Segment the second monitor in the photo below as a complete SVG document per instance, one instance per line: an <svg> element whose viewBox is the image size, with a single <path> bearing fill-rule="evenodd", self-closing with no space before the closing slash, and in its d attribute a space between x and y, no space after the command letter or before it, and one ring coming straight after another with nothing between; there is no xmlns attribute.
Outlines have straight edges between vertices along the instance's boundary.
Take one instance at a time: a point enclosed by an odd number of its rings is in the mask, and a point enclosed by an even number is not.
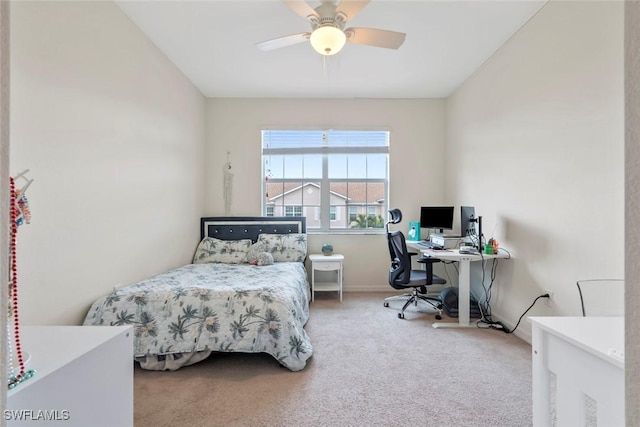
<svg viewBox="0 0 640 427"><path fill-rule="evenodd" d="M461 214L460 218L461 224L461 235L464 239L464 237L469 237L476 236L475 215L475 208L471 206L461 206Z"/></svg>
<svg viewBox="0 0 640 427"><path fill-rule="evenodd" d="M475 208L471 206L461 206L461 237L469 239L473 245L478 251L482 251L482 216L475 217Z"/></svg>

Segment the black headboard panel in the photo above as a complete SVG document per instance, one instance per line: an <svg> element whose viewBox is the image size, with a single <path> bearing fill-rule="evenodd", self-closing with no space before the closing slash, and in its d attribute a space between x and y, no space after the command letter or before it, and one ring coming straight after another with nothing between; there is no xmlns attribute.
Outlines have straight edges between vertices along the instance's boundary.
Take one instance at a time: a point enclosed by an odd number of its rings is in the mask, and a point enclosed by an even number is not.
<svg viewBox="0 0 640 427"><path fill-rule="evenodd" d="M201 220L201 240L205 237L211 237L223 240L231 240L250 239L254 242L257 241L258 235L262 233L275 234L306 233L306 217L203 217Z"/></svg>

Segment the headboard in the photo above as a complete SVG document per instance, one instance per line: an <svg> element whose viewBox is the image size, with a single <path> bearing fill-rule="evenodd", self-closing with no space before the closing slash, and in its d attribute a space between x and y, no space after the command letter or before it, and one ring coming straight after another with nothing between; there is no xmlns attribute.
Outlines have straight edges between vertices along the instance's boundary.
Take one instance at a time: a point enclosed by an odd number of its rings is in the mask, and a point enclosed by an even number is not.
<svg viewBox="0 0 640 427"><path fill-rule="evenodd" d="M201 240L205 237L212 237L223 240L231 240L250 239L255 243L260 233L276 234L306 233L306 217L203 217L201 220Z"/></svg>

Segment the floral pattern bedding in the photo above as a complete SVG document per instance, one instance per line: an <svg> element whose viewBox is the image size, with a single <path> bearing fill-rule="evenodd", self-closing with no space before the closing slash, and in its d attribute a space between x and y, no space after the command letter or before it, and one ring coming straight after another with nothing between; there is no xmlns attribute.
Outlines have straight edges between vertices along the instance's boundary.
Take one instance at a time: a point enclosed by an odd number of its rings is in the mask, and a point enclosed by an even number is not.
<svg viewBox="0 0 640 427"><path fill-rule="evenodd" d="M212 263L186 265L126 287L120 288L94 302L84 321L84 325L133 325L135 329L134 346L135 357L204 351L268 353L291 371L302 370L312 353L312 345L303 327L309 318L309 301L310 293L306 270L301 262L279 262L266 266Z"/></svg>

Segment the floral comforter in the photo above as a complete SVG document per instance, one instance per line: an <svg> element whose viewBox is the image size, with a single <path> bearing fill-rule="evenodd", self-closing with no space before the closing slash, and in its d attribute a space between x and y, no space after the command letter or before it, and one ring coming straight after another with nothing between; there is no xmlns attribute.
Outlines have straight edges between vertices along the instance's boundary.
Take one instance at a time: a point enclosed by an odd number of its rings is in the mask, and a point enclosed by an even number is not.
<svg viewBox="0 0 640 427"><path fill-rule="evenodd" d="M205 351L268 353L291 371L302 370L312 353L312 344L303 328L309 317L309 286L304 265L299 262L279 262L268 266L211 263L186 265L135 284L120 288L93 303L84 321L84 325L133 325L135 329L134 346L135 357L189 353Z"/></svg>

